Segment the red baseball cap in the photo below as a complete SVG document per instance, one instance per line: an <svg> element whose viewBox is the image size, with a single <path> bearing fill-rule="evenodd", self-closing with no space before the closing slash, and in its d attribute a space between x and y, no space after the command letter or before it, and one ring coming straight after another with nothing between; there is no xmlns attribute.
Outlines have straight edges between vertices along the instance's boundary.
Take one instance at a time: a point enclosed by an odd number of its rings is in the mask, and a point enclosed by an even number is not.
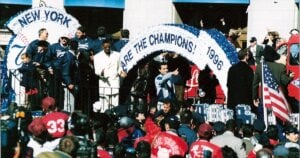
<svg viewBox="0 0 300 158"><path fill-rule="evenodd" d="M206 123L204 123L200 125L199 128L198 133L200 137L206 138L210 138L212 136L212 132L213 130L212 126Z"/></svg>
<svg viewBox="0 0 300 158"><path fill-rule="evenodd" d="M55 99L52 97L48 97L50 96L46 97L42 100L42 107L44 110L53 109L55 106Z"/></svg>

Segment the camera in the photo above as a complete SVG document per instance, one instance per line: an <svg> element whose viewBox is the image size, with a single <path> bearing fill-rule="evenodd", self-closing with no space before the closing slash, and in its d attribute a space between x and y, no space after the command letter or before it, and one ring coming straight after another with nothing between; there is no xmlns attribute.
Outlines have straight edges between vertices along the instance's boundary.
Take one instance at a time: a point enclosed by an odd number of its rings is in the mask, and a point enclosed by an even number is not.
<svg viewBox="0 0 300 158"><path fill-rule="evenodd" d="M70 128L73 134L76 135L83 136L87 134L88 134L88 133L91 128L91 123L89 119L86 114L78 113L74 112L71 116L71 128Z"/></svg>
<svg viewBox="0 0 300 158"><path fill-rule="evenodd" d="M96 147L95 143L92 142L87 138L92 135L92 124L89 118L85 114L73 112L71 116L71 126L70 128L72 133L78 138L79 142L79 147L76 153L77 157L86 158L94 158L96 153Z"/></svg>

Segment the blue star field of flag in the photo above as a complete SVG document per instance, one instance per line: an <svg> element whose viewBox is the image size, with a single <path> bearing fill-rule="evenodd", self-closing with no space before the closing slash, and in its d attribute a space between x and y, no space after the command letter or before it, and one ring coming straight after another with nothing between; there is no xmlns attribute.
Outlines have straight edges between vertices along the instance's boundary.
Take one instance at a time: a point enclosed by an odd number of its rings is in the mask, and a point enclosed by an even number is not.
<svg viewBox="0 0 300 158"><path fill-rule="evenodd" d="M267 84L268 87L274 89L272 90L276 90L278 93L278 88L279 86L276 82L270 69L267 64L263 64L263 68L264 74L263 72L264 76L264 83Z"/></svg>

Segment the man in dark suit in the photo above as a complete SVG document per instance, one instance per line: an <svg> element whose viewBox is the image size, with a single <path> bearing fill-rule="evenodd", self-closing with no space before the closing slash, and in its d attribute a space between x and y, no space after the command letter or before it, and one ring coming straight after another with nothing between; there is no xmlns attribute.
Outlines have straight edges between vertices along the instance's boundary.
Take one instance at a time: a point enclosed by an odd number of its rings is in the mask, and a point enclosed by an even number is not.
<svg viewBox="0 0 300 158"><path fill-rule="evenodd" d="M281 88L282 89L284 94L287 94L286 89L287 86L294 76L294 73L291 73L287 74L285 65L278 63L274 62L280 58L280 55L276 52L274 48L269 46L266 46L264 50L264 59L266 64L267 64L271 71L277 83ZM253 104L256 106L258 106L259 101L259 97L258 93L259 83L260 83L262 78L261 63L256 67L256 69L253 81L253 90L252 94L253 100Z"/></svg>
<svg viewBox="0 0 300 158"><path fill-rule="evenodd" d="M256 37L251 37L250 42L250 46L248 47L249 51L249 55L248 64L251 65L258 65L260 61L261 57L262 55L263 57L263 46L257 44L257 40Z"/></svg>
<svg viewBox="0 0 300 158"><path fill-rule="evenodd" d="M247 61L249 58L248 49L244 49L238 52L238 56L240 60L240 62L232 66L231 67L228 72L227 84L228 90L228 98L227 102L228 108L232 109L234 110L236 105L241 104L253 105L252 102L252 84L254 75L253 71L249 65L248 65Z"/></svg>

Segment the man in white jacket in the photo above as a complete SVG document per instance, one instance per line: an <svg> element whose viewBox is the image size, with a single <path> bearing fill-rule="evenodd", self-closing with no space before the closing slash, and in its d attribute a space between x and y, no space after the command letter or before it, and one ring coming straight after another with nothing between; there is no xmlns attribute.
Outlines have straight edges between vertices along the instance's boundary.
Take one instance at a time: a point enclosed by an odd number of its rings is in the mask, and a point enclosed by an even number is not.
<svg viewBox="0 0 300 158"><path fill-rule="evenodd" d="M120 54L117 52L111 50L111 43L109 39L105 39L102 44L103 50L95 55L94 58L94 66L95 74L99 76L100 77L99 84L99 95L100 93L98 105L100 105L100 107L96 105L98 107L95 107L95 103L94 106L94 112L96 108L102 112L119 104L119 95L120 81L119 77L122 76L122 77L126 77L126 73L121 70L120 63Z"/></svg>

